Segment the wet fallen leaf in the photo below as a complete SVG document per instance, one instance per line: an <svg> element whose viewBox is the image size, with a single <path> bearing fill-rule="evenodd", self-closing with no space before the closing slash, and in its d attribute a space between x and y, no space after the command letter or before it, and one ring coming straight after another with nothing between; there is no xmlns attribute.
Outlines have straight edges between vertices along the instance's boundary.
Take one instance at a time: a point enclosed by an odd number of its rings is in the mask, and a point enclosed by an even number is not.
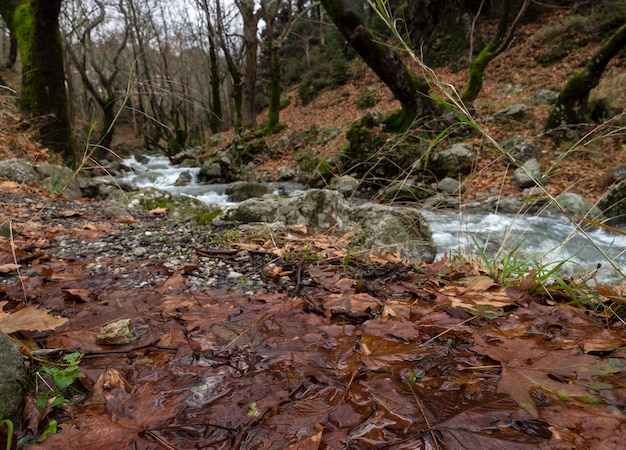
<svg viewBox="0 0 626 450"><path fill-rule="evenodd" d="M20 268L21 266L20 264L8 263L0 265L0 273L10 273Z"/></svg>
<svg viewBox="0 0 626 450"><path fill-rule="evenodd" d="M75 217L79 217L83 215L83 211L73 210L64 210L66 211L61 211L57 212L58 216L66 218Z"/></svg>
<svg viewBox="0 0 626 450"><path fill-rule="evenodd" d="M51 315L49 311L39 309L35 306L27 306L12 313L6 313L1 310L8 302L4 301L0 303L0 331L8 334L19 331L38 331L53 330L65 324L69 320L66 318L58 318Z"/></svg>
<svg viewBox="0 0 626 450"><path fill-rule="evenodd" d="M159 207L148 211L148 214L153 215L164 215L167 213L168 209L165 207Z"/></svg>
<svg viewBox="0 0 626 450"><path fill-rule="evenodd" d="M473 350L502 363L502 372L498 387L498 392L507 394L535 417L539 417L539 410L532 396L532 389L541 389L554 394L564 400L574 397L589 399L597 398L595 389L610 388L610 384L598 384L598 377L609 376L626 370L626 366L620 360L606 360L582 353L556 349L548 350L538 347L532 339L511 339L501 336L492 342L487 343L480 335L475 335Z"/></svg>
<svg viewBox="0 0 626 450"><path fill-rule="evenodd" d="M97 295L91 291L87 289L63 289L63 296L65 300L70 301L89 302L97 300Z"/></svg>

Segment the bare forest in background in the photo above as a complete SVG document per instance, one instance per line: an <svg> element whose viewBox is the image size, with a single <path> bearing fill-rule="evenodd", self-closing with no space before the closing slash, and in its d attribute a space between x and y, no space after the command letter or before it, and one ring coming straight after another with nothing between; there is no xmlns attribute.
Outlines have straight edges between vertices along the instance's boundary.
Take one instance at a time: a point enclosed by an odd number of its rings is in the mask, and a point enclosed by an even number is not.
<svg viewBox="0 0 626 450"><path fill-rule="evenodd" d="M74 139L79 147L90 141L97 158L106 157L109 148L122 153L132 143L148 150L173 154L188 146L205 145L214 134L233 128L237 131L256 130L272 133L280 129L280 111L291 99L281 95L287 88L299 85L296 101L304 106L323 90L350 83L351 76L350 61L359 57L335 26L327 11L350 6L374 41L393 43L389 29L366 0L320 2L305 0L181 0L175 3L158 0L63 0L58 21L62 37L70 119ZM451 64L453 70L468 72L467 86L455 86L468 102L480 96L482 74L490 60L506 51L517 25L534 21L544 12L562 8L574 9L597 24L596 30L585 34L586 40L602 42L624 23L626 5L621 0L607 0L590 2L554 1L538 2L511 0L503 2L475 1L432 2L396 0L384 3L394 15L396 27L427 65L434 67ZM0 60L5 67L0 74L10 89L19 90L20 58L6 26L1 24ZM266 123L257 123L258 113L269 107ZM568 32L564 23L564 39L570 39ZM115 140L118 129L124 138Z"/></svg>

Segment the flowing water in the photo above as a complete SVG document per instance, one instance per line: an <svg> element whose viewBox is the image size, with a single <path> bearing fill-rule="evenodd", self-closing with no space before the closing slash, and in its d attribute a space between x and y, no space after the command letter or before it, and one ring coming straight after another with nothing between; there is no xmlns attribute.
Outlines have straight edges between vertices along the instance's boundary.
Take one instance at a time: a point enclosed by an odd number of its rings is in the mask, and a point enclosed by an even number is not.
<svg viewBox="0 0 626 450"><path fill-rule="evenodd" d="M561 273L575 275L592 271L601 265L597 273L598 280L616 285L626 282L623 276L610 264L602 253L611 258L616 268L626 273L626 236L596 228L589 228L585 235L576 229L574 225L561 216L510 215L490 213L466 213L427 210L422 212L429 222L438 251L438 256L459 254L480 256L481 252L496 260L502 260L511 255L519 262L526 262L547 270L564 261ZM132 171L124 179L142 187L154 187L176 194L192 196L208 204L219 206L232 205L225 193L228 184L202 184L197 181L199 169L172 166L167 158L151 156L139 162L133 158L123 161ZM303 187L295 183L270 184L275 192L292 193ZM188 173L192 181L182 186L175 185L182 173Z"/></svg>

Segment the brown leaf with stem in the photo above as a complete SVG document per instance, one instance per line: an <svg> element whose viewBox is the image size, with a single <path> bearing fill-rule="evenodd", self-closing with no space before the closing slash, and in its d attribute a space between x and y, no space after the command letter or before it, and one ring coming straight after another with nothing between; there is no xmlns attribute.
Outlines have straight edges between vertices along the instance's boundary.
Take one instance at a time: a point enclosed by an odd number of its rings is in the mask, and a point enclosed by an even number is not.
<svg viewBox="0 0 626 450"><path fill-rule="evenodd" d="M55 317L48 311L39 309L35 306L27 306L11 313L5 313L2 309L8 302L4 301L0 303L0 331L8 334L19 331L38 331L53 330L65 324L69 320L66 318L59 318Z"/></svg>
<svg viewBox="0 0 626 450"><path fill-rule="evenodd" d="M475 352L486 355L502 364L502 374L497 388L499 393L507 394L520 405L537 418L539 414L537 406L531 394L533 389L541 389L555 395L564 400L574 397L582 398L587 400L595 398L595 390L613 388L611 384L599 382L599 377L606 377L626 370L626 366L619 360L606 360L590 355L565 350L540 348L531 339L511 339L501 336L495 342L486 342L484 338L477 334L473 348Z"/></svg>

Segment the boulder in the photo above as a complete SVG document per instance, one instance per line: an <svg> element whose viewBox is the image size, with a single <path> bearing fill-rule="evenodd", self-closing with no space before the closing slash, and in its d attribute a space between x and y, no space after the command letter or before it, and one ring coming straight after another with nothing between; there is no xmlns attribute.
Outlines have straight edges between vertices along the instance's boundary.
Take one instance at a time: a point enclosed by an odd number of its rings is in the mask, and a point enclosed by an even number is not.
<svg viewBox="0 0 626 450"><path fill-rule="evenodd" d="M393 183L382 191L382 195L384 200L399 202L402 201L419 201L427 198L434 194L433 190L428 186L413 179L402 179Z"/></svg>
<svg viewBox="0 0 626 450"><path fill-rule="evenodd" d="M237 202L243 201L248 199L261 197L266 194L270 193L270 190L266 184L249 181L239 181L231 184L226 188L225 193L229 198L230 201Z"/></svg>
<svg viewBox="0 0 626 450"><path fill-rule="evenodd" d="M599 209L613 222L626 223L626 179L614 185L599 201L598 204Z"/></svg>
<svg viewBox="0 0 626 450"><path fill-rule="evenodd" d="M193 178L193 174L189 171L184 171L186 172L181 172L174 184L176 186L185 186L192 182Z"/></svg>
<svg viewBox="0 0 626 450"><path fill-rule="evenodd" d="M24 365L24 359L19 350L19 346L10 338L0 331L0 419L11 419L15 423L21 423L19 412L23 402L23 397L25 390L28 385L28 375Z"/></svg>
<svg viewBox="0 0 626 450"><path fill-rule="evenodd" d="M525 118L528 108L525 104L519 103L521 104L515 104L511 106L496 112L494 115L494 119L501 122L512 121L519 121Z"/></svg>
<svg viewBox="0 0 626 450"><path fill-rule="evenodd" d="M78 179L79 186L81 190L81 196L89 198L105 199L121 197L126 192L137 191L137 186L129 182L124 181L120 179L115 179L110 176L97 176L99 177L81 178Z"/></svg>
<svg viewBox="0 0 626 450"><path fill-rule="evenodd" d="M361 248L375 254L390 252L397 253L405 260L432 262L436 254L436 250L428 224L418 210L411 207L383 205L368 203L355 207L351 206L339 192L332 190L312 189L288 198L266 196L261 199L249 199L226 209L219 218L222 222L262 223L275 229L281 229L276 224L291 226L298 224L305 225L310 233L328 233L339 236L354 230L350 245Z"/></svg>
<svg viewBox="0 0 626 450"><path fill-rule="evenodd" d="M541 105L551 105L556 103L558 96L558 92L546 89L539 89L535 94L534 98L536 104Z"/></svg>
<svg viewBox="0 0 626 450"><path fill-rule="evenodd" d="M536 144L523 136L515 135L501 144L503 148L514 161L521 162L525 162L531 159L536 158L538 149ZM513 161L509 158L503 155L502 159L504 163L509 164Z"/></svg>
<svg viewBox="0 0 626 450"><path fill-rule="evenodd" d="M353 177L348 175L344 175L344 176L333 178L330 185L330 188L339 192L347 198L355 194L358 189L360 184L359 180Z"/></svg>
<svg viewBox="0 0 626 450"><path fill-rule="evenodd" d="M165 208L165 212L168 218L177 221L182 221L198 219L213 209L208 205L192 197L175 195L166 191L153 188L143 188L139 190L128 194L126 206L129 211L149 211L161 208Z"/></svg>
<svg viewBox="0 0 626 450"><path fill-rule="evenodd" d="M598 207L588 200L575 193L562 193L555 198L556 203L558 203L563 210L571 215L585 217L599 221L604 221L606 218ZM547 209L549 211L556 212L562 210L554 204L550 204Z"/></svg>
<svg viewBox="0 0 626 450"><path fill-rule="evenodd" d="M304 224L311 233L330 232L337 235L343 234L351 228L347 218L350 207L343 195L336 191L332 190L311 189L289 198L274 197L266 197L262 199L252 199L246 200L225 210L220 219L228 221L236 221L244 223L257 222L265 222L269 223L279 221L289 226L299 224Z"/></svg>
<svg viewBox="0 0 626 450"><path fill-rule="evenodd" d="M541 171L537 159L532 158L522 164L513 172L513 179L517 186L521 189L529 188L541 183Z"/></svg>
<svg viewBox="0 0 626 450"><path fill-rule="evenodd" d="M452 147L434 152L429 161L428 166L429 170L438 178L451 177L455 177L458 175L466 175L471 172L478 160L478 154L472 145L463 143L455 143Z"/></svg>
<svg viewBox="0 0 626 450"><path fill-rule="evenodd" d="M41 182L41 178L35 169L34 166L25 160L16 158L15 159L11 159L0 161L0 176L6 177L15 182L29 184Z"/></svg>
<svg viewBox="0 0 626 450"><path fill-rule="evenodd" d="M437 185L437 190L449 194L457 194L463 191L463 187L461 183L457 179L446 177L440 181Z"/></svg>
<svg viewBox="0 0 626 450"><path fill-rule="evenodd" d="M45 186L52 192L56 194L62 194L69 199L81 198L82 194L80 186L74 172L67 167L45 163L39 163L34 166L35 171L39 174L43 184Z"/></svg>
<svg viewBox="0 0 626 450"><path fill-rule="evenodd" d="M354 228L356 232L351 241L351 245L358 246L368 249L371 254L397 253L403 260L418 261L431 263L436 255L436 247L433 242L431 230L427 222L417 209L404 206L393 206L368 203L358 206L350 217L356 223Z"/></svg>

